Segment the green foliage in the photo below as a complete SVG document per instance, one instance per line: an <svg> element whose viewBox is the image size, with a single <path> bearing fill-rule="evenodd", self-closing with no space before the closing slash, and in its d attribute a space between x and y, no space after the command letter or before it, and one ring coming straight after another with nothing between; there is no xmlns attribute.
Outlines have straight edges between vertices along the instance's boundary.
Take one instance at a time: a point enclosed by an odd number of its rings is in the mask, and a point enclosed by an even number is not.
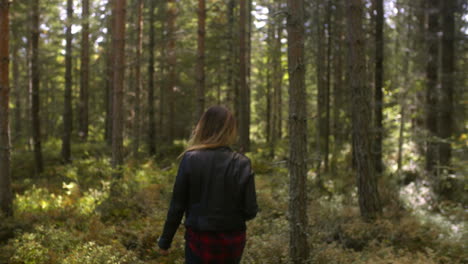
<svg viewBox="0 0 468 264"><path fill-rule="evenodd" d="M56 261L68 253L68 251L75 247L79 240L75 235L64 229L60 228L47 227L40 225L35 228L34 232L22 234L19 238L14 239L12 243L16 250L14 254L11 258L12 263L33 263L37 264L44 263L57 263Z"/></svg>
<svg viewBox="0 0 468 264"><path fill-rule="evenodd" d="M138 259L135 255L130 252L125 252L125 250L108 245L101 246L92 241L81 245L74 250L73 250L71 254L63 260L63 264L138 264L143 262Z"/></svg>

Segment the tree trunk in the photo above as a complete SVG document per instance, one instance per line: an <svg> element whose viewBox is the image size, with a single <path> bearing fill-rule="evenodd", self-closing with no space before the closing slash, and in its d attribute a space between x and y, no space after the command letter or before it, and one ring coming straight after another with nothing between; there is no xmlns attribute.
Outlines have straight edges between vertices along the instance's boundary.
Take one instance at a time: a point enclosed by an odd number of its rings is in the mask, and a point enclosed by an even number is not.
<svg viewBox="0 0 468 264"><path fill-rule="evenodd" d="M355 156L357 175L357 182L359 202L360 209L362 217L366 220L374 220L382 211L378 192L377 183L371 151L371 141L370 126L371 122L370 91L366 84L366 73L365 42L363 32L362 21L363 7L362 0L351 0L347 2L347 33L349 46L348 57L348 63L352 96L352 128L353 152Z"/></svg>
<svg viewBox="0 0 468 264"><path fill-rule="evenodd" d="M317 86L318 90L317 103L317 130L318 134L317 141L317 148L319 163L317 167L317 177L319 186L321 186L321 181L322 163L325 172L328 167L328 161L327 157L328 141L327 129L328 125L327 116L328 101L327 86L327 77L325 69L327 60L326 55L325 43L326 39L325 28L325 23L321 18L321 14L320 10L323 9L323 0L318 0L316 9L317 39L318 43L317 44Z"/></svg>
<svg viewBox="0 0 468 264"><path fill-rule="evenodd" d="M375 104L374 121L375 136L373 144L374 149L373 150L375 165L375 169L378 174L383 172L382 154L383 126L383 71L384 49L383 31L384 21L384 13L383 0L375 0L375 22L375 79L374 77L375 85L375 91L374 95Z"/></svg>
<svg viewBox="0 0 468 264"><path fill-rule="evenodd" d="M248 96L249 96L247 80L247 50L246 33L247 21L246 14L247 10L246 5L246 0L240 0L239 17L239 47L240 51L239 56L239 112L239 140L240 148L241 152L248 152L250 148L250 140L249 136L250 132L249 116L249 101Z"/></svg>
<svg viewBox="0 0 468 264"><path fill-rule="evenodd" d="M274 150L272 143L272 138L274 133L275 123L275 114L273 110L275 106L274 103L275 96L274 90L272 86L272 80L274 75L274 71L272 72L269 66L271 65L274 58L273 50L274 36L275 33L273 24L272 22L274 17L270 14L269 21L270 21L267 25L267 61L265 66L266 76L266 83L265 81L266 89L266 112L265 110L266 125L265 132L267 145L268 145L270 150L270 154L272 154ZM271 10L271 6L267 7Z"/></svg>
<svg viewBox="0 0 468 264"><path fill-rule="evenodd" d="M206 15L205 4L205 0L198 0L198 35L197 58L197 85L198 83L197 96L198 101L197 108L197 115L195 119L196 123L203 113L205 108L205 47L205 23Z"/></svg>
<svg viewBox="0 0 468 264"><path fill-rule="evenodd" d="M176 1L174 0L168 0L167 18L168 26L168 42L167 55L169 71L168 82L167 101L169 107L168 112L169 112L168 121L168 139L170 144L174 144L173 143L175 132L175 98L174 91L176 87L177 78L176 71L176 64L177 60L176 53L176 18L177 14Z"/></svg>
<svg viewBox="0 0 468 264"><path fill-rule="evenodd" d="M289 198L289 213L290 241L289 250L292 263L303 264L308 263L309 253L309 246L307 242L307 231L308 227L307 212L307 190L306 186L307 166L307 119L306 104L305 81L304 46L304 0L288 0L287 5L289 12L287 24L288 28L288 66L290 75L289 80L289 150L290 154L288 167L290 175Z"/></svg>
<svg viewBox="0 0 468 264"><path fill-rule="evenodd" d="M114 59L113 50L113 44L112 40L113 36L114 18L112 14L108 19L107 35L108 35L107 39L110 40L107 47L106 70L106 107L105 130L105 137L107 145L110 146L112 145L112 137L113 115L113 80L114 76L113 69L113 57ZM112 2L110 0L107 6L108 10L113 8Z"/></svg>
<svg viewBox="0 0 468 264"><path fill-rule="evenodd" d="M65 83L64 103L63 122L62 154L62 160L66 163L71 162L71 144L72 122L72 31L71 33L73 14L73 0L67 0L67 14L66 45L65 66L66 64Z"/></svg>
<svg viewBox="0 0 468 264"><path fill-rule="evenodd" d="M114 169L113 178L118 179L122 178L123 174L122 167L124 158L123 155L123 125L124 121L123 112L123 91L125 67L125 56L124 52L125 42L125 9L126 5L125 0L116 0L114 3L113 14L114 18L113 37L113 107L113 115L112 138L112 168Z"/></svg>
<svg viewBox="0 0 468 264"><path fill-rule="evenodd" d="M82 140L87 140L88 135L89 117L89 52L89 0L82 0L82 38L81 61L81 72L80 85L79 122L80 126L79 131L79 135Z"/></svg>
<svg viewBox="0 0 468 264"><path fill-rule="evenodd" d="M276 143L281 136L282 121L282 117L281 113L282 109L281 94L283 74L282 63L281 39L283 30L282 21L277 21L273 30L272 34L273 48L272 55L273 73L271 78L273 87L272 114L271 142L270 151L272 158L275 153ZM280 11L280 6L278 3L277 10Z"/></svg>
<svg viewBox="0 0 468 264"><path fill-rule="evenodd" d="M20 78L20 59L18 55L18 44L15 43L13 47L12 61L13 81L14 88L15 104L14 114L15 122L14 129L13 142L16 142L21 139L23 121L22 120L22 114L21 112L23 108L22 103L21 87Z"/></svg>
<svg viewBox="0 0 468 264"><path fill-rule="evenodd" d="M426 68L426 114L426 127L427 131L426 154L426 171L434 177L435 170L437 163L437 144L435 138L437 135L437 91L438 69L438 41L437 32L439 29L438 21L439 7L439 0L430 0L428 9L428 30L427 34L428 52L428 58Z"/></svg>
<svg viewBox="0 0 468 264"><path fill-rule="evenodd" d="M231 106L232 110L235 112L235 116L238 117L237 112L237 99L235 95L236 93L236 79L235 75L236 59L235 39L234 26L235 28L234 18L235 0L229 0L227 9L228 25L228 47L227 68L228 66L227 75L227 86L228 86L226 98L226 103Z"/></svg>
<svg viewBox="0 0 468 264"><path fill-rule="evenodd" d="M329 166L329 149L330 141L329 143L330 133L330 101L331 79L331 72L332 44L332 26L331 22L332 10L332 0L327 0L326 24L327 24L326 30L327 50L326 60L327 70L326 80L325 95L325 115L323 127L323 139L325 140L324 145L323 153L324 163L324 172L327 173Z"/></svg>
<svg viewBox="0 0 468 264"><path fill-rule="evenodd" d="M32 135L34 152L35 164L35 174L38 175L42 173L44 169L42 154L41 140L40 117L40 101L39 94L40 90L39 55L39 0L33 0L31 9L32 13L31 20L32 18L31 46L31 60L30 64L31 70L31 106L32 128Z"/></svg>
<svg viewBox="0 0 468 264"><path fill-rule="evenodd" d="M159 76L160 76L159 81L159 121L158 138L160 142L167 138L164 134L167 134L167 130L165 124L167 110L166 97L167 84L165 80L167 65L166 53L167 43L167 37L166 33L167 29L166 22L165 24L167 13L167 4L164 0L159 3L158 13L157 17L161 20L160 43L160 58L159 67L160 71Z"/></svg>
<svg viewBox="0 0 468 264"><path fill-rule="evenodd" d="M136 52L135 75L136 82L135 91L135 114L133 128L133 143L132 141L133 155L138 157L140 141L141 123L140 125L141 119L141 91L142 87L141 70L141 57L143 42L143 15L142 15L144 4L144 0L138 0L137 23L137 47Z"/></svg>
<svg viewBox="0 0 468 264"><path fill-rule="evenodd" d="M10 91L9 84L9 0L0 0L0 216L13 216L13 205L12 207L13 196L11 186L11 179L10 156L11 147L10 142L9 119L9 95Z"/></svg>
<svg viewBox="0 0 468 264"><path fill-rule="evenodd" d="M442 169L450 171L451 148L450 139L453 133L453 97L454 76L455 68L454 52L455 36L455 0L446 0L442 2L442 30L443 34L442 41L442 85L440 103L439 128L439 136L441 140L439 148L439 162Z"/></svg>
<svg viewBox="0 0 468 264"><path fill-rule="evenodd" d="M149 44L148 48L149 52L148 63L148 149L151 156L156 154L156 130L155 110L154 87L154 71L155 73L154 64L154 52L155 40L154 19L155 1L150 1L149 18Z"/></svg>
<svg viewBox="0 0 468 264"><path fill-rule="evenodd" d="M332 175L337 175L337 163L341 145L342 143L342 137L344 125L340 124L344 121L341 117L341 113L343 105L343 58L343 12L343 8L344 2L340 0L335 2L335 18L334 25L335 29L334 33L336 41L334 45L333 65L334 71L333 100L333 137L334 141L332 153L332 158L330 166Z"/></svg>

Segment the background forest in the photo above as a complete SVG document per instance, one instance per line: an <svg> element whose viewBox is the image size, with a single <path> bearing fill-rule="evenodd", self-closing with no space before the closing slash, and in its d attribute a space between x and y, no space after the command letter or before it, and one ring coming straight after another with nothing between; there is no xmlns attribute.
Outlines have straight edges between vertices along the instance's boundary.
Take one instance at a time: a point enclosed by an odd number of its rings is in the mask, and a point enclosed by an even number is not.
<svg viewBox="0 0 468 264"><path fill-rule="evenodd" d="M170 256L159 256L155 247L165 219L180 154L183 150L201 113L211 105L225 105L234 112L238 122L239 140L233 148L251 158L256 177L259 216L248 224L248 240L242 263L448 263L468 263L467 243L468 109L468 2L460 0L284 0L0 0L0 263L183 263L183 230L178 230Z"/></svg>

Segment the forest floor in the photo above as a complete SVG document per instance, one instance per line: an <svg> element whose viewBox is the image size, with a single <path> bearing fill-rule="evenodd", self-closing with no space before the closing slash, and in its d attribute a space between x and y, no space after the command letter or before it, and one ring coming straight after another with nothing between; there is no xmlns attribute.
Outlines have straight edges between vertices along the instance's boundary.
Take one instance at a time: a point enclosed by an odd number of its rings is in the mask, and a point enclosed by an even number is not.
<svg viewBox="0 0 468 264"><path fill-rule="evenodd" d="M31 179L30 173L33 168L32 155L17 154L12 157L15 198L15 217L0 223L0 263L58 263L62 264L139 263L183 263L184 242L182 225L177 233L169 256L161 256L155 251L156 241L163 227L178 163L176 157L181 147L169 148L153 159L128 159L125 165L121 197L109 198L112 170L105 146L89 143L74 146L75 159L72 164L62 165L58 156L59 142L52 142L45 145L46 170L40 177ZM382 183L380 191L384 207L384 216L372 223L363 222L359 216L353 179L350 170L341 169L341 176L323 176L326 192L314 188L314 174L309 174L309 242L311 250L311 263L327 264L340 263L370 263L375 264L402 263L415 264L448 263L468 263L466 220L466 212L461 204L453 202L444 202L443 210L435 212L424 209L420 203L408 203L399 195L405 192L408 201L415 197L420 201L425 197L421 189L402 188ZM257 192L260 211L257 217L248 223L248 239L242 263L249 264L288 263L288 172L280 158L274 160L267 158L260 147L250 155L256 175Z"/></svg>

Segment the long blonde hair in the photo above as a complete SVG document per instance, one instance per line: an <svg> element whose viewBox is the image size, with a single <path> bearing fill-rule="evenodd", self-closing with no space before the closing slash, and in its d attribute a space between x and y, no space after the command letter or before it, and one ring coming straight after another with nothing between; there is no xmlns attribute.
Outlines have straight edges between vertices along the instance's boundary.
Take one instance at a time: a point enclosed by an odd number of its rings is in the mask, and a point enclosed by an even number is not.
<svg viewBox="0 0 468 264"><path fill-rule="evenodd" d="M204 112L192 133L192 135L187 148L182 154L188 151L201 149L214 148L222 146L228 146L234 144L237 138L237 126L236 121L233 115L226 107L220 106L212 106Z"/></svg>

